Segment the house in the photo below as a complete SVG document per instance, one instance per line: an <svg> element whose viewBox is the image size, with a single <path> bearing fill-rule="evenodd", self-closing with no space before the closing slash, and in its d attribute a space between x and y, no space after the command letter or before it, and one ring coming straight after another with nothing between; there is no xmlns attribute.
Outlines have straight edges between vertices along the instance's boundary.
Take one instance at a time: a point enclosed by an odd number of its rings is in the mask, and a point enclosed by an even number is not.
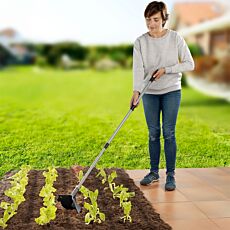
<svg viewBox="0 0 230 230"><path fill-rule="evenodd" d="M174 5L171 16L170 23L170 27L175 30L176 30L185 38L188 43L194 43L198 44L206 55L213 54L218 54L228 46L230 41L230 23L229 16L227 12L227 8L223 5L217 2L213 1L214 2L179 2Z"/></svg>
<svg viewBox="0 0 230 230"><path fill-rule="evenodd" d="M203 51L203 56L196 59L195 71L191 74L187 76L187 83L192 87L206 94L225 99L230 101L230 27L230 9L217 2L194 2L184 3L180 2L175 4L172 12L170 24L172 29L177 30L186 40L188 44L196 44L200 46ZM211 62L212 58L214 62Z"/></svg>
<svg viewBox="0 0 230 230"><path fill-rule="evenodd" d="M3 66L10 64L28 64L32 62L33 62L34 57L34 53L30 51L27 47L28 41L25 39L17 32L13 29L9 28L3 29L5 30L0 31L0 67Z"/></svg>

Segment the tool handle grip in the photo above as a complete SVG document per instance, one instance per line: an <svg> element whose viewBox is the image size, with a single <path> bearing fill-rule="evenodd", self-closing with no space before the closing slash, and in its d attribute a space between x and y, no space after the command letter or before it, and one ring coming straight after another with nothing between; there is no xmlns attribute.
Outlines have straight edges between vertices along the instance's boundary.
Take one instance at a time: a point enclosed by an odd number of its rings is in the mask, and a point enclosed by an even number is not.
<svg viewBox="0 0 230 230"><path fill-rule="evenodd" d="M140 93L139 94L138 102L135 106L132 102L132 106L129 108L132 110L134 110L137 106L140 100L140 94L142 98L143 94L143 93L146 89L146 86L143 91ZM149 78L149 82L151 82L155 81L156 77L153 76L157 73L158 69L154 71L150 79Z"/></svg>

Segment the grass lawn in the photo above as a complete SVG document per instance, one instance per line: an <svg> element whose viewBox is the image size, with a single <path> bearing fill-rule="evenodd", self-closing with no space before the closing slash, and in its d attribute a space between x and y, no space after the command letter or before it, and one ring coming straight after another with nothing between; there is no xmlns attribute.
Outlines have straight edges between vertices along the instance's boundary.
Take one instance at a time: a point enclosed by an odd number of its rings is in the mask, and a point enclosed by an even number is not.
<svg viewBox="0 0 230 230"><path fill-rule="evenodd" d="M18 168L23 164L29 164L35 168L45 168L50 165L69 167L74 164L90 165L103 147L129 109L129 102L132 91L132 70L119 70L108 72L96 72L91 70L66 72L58 70L39 70L31 68L18 68L0 71L0 177L9 170ZM179 114L177 128L177 141L178 145L177 160L177 167L201 167L230 166L230 124L229 120L230 104L225 101L205 96L189 88L184 88L182 92L182 102ZM142 105L134 112L124 125L100 160L98 164L104 167L121 167L127 169L134 169L149 168L148 135ZM165 168L164 152L162 146L161 163L161 168Z"/></svg>

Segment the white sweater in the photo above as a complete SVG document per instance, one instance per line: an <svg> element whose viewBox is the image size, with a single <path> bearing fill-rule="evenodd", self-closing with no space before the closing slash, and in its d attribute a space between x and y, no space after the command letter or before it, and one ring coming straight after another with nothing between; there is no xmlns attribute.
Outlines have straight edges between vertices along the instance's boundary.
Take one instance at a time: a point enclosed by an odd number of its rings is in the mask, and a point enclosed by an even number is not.
<svg viewBox="0 0 230 230"><path fill-rule="evenodd" d="M141 92L143 88L151 76L154 71L160 68L165 68L166 73L159 79L153 82L150 86L146 91L146 93L153 94L162 94L173 91L181 89L181 72L194 70L194 62L185 40L175 31L171 30L167 30L166 34L159 38L155 38L151 37L148 33L146 33L137 38L135 41L133 49L133 90Z"/></svg>

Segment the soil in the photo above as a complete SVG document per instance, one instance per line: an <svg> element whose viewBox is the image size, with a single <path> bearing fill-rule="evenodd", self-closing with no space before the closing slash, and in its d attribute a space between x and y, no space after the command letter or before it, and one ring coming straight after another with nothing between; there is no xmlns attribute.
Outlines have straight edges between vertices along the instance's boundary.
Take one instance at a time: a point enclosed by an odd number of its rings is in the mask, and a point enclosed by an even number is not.
<svg viewBox="0 0 230 230"><path fill-rule="evenodd" d="M100 224L96 223L92 223L87 226L84 221L84 217L87 212L83 206L83 198L82 194L77 194L77 202L83 207L81 213L79 214L74 210L67 210L63 208L59 202L57 202L57 208L56 219L48 224L43 226L36 225L38 224L33 220L39 216L43 201L42 202L42 197L39 197L39 193L44 183L43 170L31 170L29 173L29 182L26 188L25 199L27 200L19 206L17 214L15 215L7 222L8 226L6 229L26 229L30 230L37 229L53 229L57 230L86 229L104 229L109 230L136 229L140 230L155 229L173 229L161 219L159 214L155 212L151 204L147 200L134 182L123 169L115 168L105 169L106 173L109 174L113 171L116 170L118 176L114 181L117 185L122 184L129 189L130 192L135 192L135 197L130 198L132 205L131 218L132 216L132 224L128 221L124 222L119 218L124 215L122 209L119 205L119 199L113 199L112 194L109 188L105 188L109 184L102 185L101 178L96 177L98 171L94 168L83 185L92 191L99 189L98 204L101 212L105 213L106 217L105 221ZM71 192L78 182L78 180L75 173L82 169L86 171L89 167L83 168L80 166L76 166L71 169L61 168L57 168L58 174L57 180L54 184L54 186L57 190L54 195L63 194L70 194ZM3 191L9 187L9 180L7 180L7 176L11 176L13 173L8 173L0 182L0 203L2 200L9 201L9 199L5 196ZM3 217L3 211L0 207L0 217Z"/></svg>

